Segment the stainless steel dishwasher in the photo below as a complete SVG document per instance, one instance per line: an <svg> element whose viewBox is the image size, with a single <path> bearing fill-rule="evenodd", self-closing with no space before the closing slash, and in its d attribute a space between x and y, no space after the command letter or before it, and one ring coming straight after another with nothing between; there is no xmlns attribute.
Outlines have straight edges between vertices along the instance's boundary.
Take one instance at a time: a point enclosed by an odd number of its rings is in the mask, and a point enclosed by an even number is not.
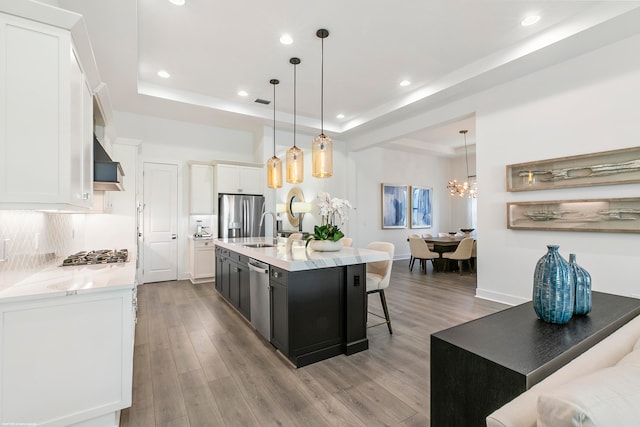
<svg viewBox="0 0 640 427"><path fill-rule="evenodd" d="M251 322L254 328L264 337L269 341L271 332L270 305L269 265L254 259L250 258L248 264L250 272L250 300Z"/></svg>

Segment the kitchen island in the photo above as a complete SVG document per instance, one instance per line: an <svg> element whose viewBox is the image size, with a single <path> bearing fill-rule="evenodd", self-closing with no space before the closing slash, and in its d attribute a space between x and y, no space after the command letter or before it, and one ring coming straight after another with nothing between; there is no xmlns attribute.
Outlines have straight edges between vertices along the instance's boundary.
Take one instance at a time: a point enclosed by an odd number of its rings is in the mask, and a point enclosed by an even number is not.
<svg viewBox="0 0 640 427"><path fill-rule="evenodd" d="M273 245L270 240L252 238L216 239L216 290L247 319L251 322L251 303L249 288L248 260L252 258L268 265L270 297L269 306L271 324L269 340L297 368L341 354L349 355L368 349L368 340L366 334L367 302L366 287L366 263L389 259L388 253L358 248L345 248L336 252L317 252L305 248L304 243L294 243L291 247L285 244Z"/></svg>

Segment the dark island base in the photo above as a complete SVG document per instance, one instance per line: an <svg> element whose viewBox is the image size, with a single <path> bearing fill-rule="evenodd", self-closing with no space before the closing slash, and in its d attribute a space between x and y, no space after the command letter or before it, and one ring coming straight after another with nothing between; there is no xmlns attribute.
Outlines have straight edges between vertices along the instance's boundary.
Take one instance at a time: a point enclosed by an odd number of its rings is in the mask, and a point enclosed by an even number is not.
<svg viewBox="0 0 640 427"><path fill-rule="evenodd" d="M368 340L366 334L366 264L349 265L290 272L273 266L269 268L271 326L270 343L285 357L298 368L342 354L350 355L368 349ZM233 251L217 247L216 252L216 290L249 321L250 319L249 277L247 265L248 258Z"/></svg>

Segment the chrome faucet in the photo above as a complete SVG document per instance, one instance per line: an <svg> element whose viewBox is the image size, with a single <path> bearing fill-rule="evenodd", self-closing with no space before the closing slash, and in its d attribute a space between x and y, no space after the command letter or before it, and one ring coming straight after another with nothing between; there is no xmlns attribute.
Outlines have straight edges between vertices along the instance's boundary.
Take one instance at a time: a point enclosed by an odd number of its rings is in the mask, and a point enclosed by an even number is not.
<svg viewBox="0 0 640 427"><path fill-rule="evenodd" d="M277 219L275 213L271 211L266 211L262 214L260 222L261 227L264 222L265 216L269 214L273 217L273 232L272 236L274 242L277 242Z"/></svg>

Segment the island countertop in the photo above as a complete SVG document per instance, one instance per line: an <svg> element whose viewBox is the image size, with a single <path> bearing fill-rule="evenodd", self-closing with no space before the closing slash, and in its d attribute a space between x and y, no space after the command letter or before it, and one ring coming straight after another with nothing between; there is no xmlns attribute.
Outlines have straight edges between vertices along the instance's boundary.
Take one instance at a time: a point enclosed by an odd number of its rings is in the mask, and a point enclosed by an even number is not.
<svg viewBox="0 0 640 427"><path fill-rule="evenodd" d="M245 246L249 244L260 243L272 244L272 238L253 238L234 238L214 239L215 245L255 259L288 271L300 271L358 264L387 260L389 257L387 253L364 248L345 247L335 252L318 252L306 247L304 241L296 241L289 247L284 243L267 247L254 248Z"/></svg>
<svg viewBox="0 0 640 427"><path fill-rule="evenodd" d="M37 298L55 297L104 290L126 288L132 288L136 286L136 265L135 261L120 263L97 264L76 266L59 267L61 261L50 265L18 282L0 281L0 303L20 301Z"/></svg>

